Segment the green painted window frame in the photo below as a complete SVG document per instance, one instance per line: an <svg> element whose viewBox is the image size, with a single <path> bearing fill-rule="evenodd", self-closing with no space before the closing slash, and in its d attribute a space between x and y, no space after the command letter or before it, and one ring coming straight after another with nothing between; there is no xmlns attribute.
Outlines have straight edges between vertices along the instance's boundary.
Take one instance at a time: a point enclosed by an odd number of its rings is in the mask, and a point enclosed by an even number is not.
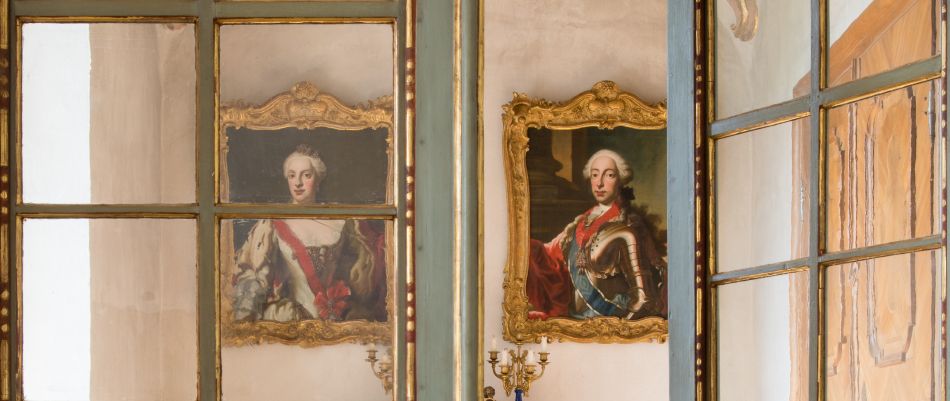
<svg viewBox="0 0 950 401"><path fill-rule="evenodd" d="M714 0L697 0L693 2L670 2L668 12L668 93L669 97L668 178L670 273L670 353L671 401L698 401L716 399L709 367L716 362L711 358L709 337L711 309L711 283L752 278L759 274L781 270L791 265L782 262L714 275L707 271L710 240L707 177L709 173L708 148L715 138L767 125L797 114L809 113L812 150L821 147L822 111L837 101L912 83L929 77L944 76L942 90L947 93L945 62L949 49L946 42L940 55L833 88L823 88L822 57L827 0L809 0L811 12L811 90L808 96L716 121L709 114L713 93L708 83L714 74L712 39L708 24L714 23ZM835 261L899 251L910 251L922 245L946 245L940 235L835 253L819 253L819 200L815 195L810 201L809 256L799 261L808 266L809 282L809 401L823 400L819 385L819 279L821 267ZM812 152L809 173L816 178L819 171L818 152ZM950 390L950 360L944 358L944 391ZM811 193L818 194L818 180L812 180ZM943 31L950 26L945 17ZM949 339L944 329L944 343ZM944 110L945 122L950 115ZM943 136L950 133L945 126ZM950 176L950 167L943 176ZM946 10L946 0L940 2ZM943 226L944 234L950 226Z"/></svg>
<svg viewBox="0 0 950 401"><path fill-rule="evenodd" d="M401 325L411 318L414 324L412 335L401 329L397 342L419 344L400 355L400 364L406 366L406 354L414 355L415 374L408 376L403 368L397 377L396 400L477 399L472 378L475 366L472 335L477 305L472 296L477 277L471 268L478 261L475 237L461 234L476 231L476 189L469 184L477 179L476 164L474 102L468 101L474 92L474 49L478 1L407 0L282 2L278 1L151 0L0 0L9 37L16 38L17 22L20 17L195 17L198 37L198 204L181 206L17 205L12 195L5 200L10 213L5 219L9 241L1 245L8 251L17 250L11 222L22 212L55 214L61 216L115 217L124 213L170 213L196 219L199 229L199 400L220 399L215 330L214 231L216 214L228 212L228 206L214 205L213 157L215 124L214 40L215 18L361 18L390 17L396 20L397 115L396 136L413 139L413 166L401 166L412 179L401 183L414 190L415 213L408 215L404 201L395 213L415 225L414 277L406 276L412 271L402 262L396 279L415 295L407 305L405 295L397 298L398 321ZM13 345L2 381L9 394L17 400L17 347ZM8 133L16 132L16 102L9 104ZM6 86L10 93L16 93L16 65L11 65ZM464 49L466 63L447 63ZM10 195L18 192L14 181L3 188ZM18 344L17 332L6 334L11 344ZM12 307L7 322L16 321L18 311ZM15 286L9 289L9 299L17 299ZM8 165L16 166L15 154L10 153ZM405 243L406 230L398 230L401 243ZM341 212L323 209L321 215ZM446 188L453 188L453 196L446 196ZM12 39L8 49L17 49ZM12 150L12 139L4 151ZM463 35L468 44L460 46ZM240 212L255 212L244 207Z"/></svg>

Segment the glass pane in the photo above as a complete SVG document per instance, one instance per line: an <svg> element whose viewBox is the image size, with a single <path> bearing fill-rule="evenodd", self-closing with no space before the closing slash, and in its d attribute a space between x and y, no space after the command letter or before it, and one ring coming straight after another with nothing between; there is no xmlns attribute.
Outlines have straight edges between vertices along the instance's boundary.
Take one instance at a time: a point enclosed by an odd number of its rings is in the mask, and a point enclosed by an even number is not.
<svg viewBox="0 0 950 401"><path fill-rule="evenodd" d="M716 91L716 115L720 119L785 101L807 94L810 88L810 3L806 1L772 1L716 0L716 47L715 51Z"/></svg>
<svg viewBox="0 0 950 401"><path fill-rule="evenodd" d="M939 30L936 21L940 21L940 15L934 11L934 0L830 0L828 5L829 17L829 40L830 46L828 64L829 73L828 84L832 86L893 69L912 62L925 59L940 52Z"/></svg>
<svg viewBox="0 0 950 401"><path fill-rule="evenodd" d="M827 117L826 180L827 249L832 252L925 236L938 232L939 204L937 195L942 177L937 161L939 151L935 145L936 105L939 96L932 81L893 91L829 110Z"/></svg>
<svg viewBox="0 0 950 401"><path fill-rule="evenodd" d="M944 262L939 251L924 251L916 253L892 256L828 267L825 273L825 366L826 400L943 400L944 361L941 342L942 286L942 267Z"/></svg>
<svg viewBox="0 0 950 401"><path fill-rule="evenodd" d="M117 23L71 24L31 23L23 25L22 60L22 199L28 203L193 203L195 199L195 151L196 101L195 32L193 24L167 23Z"/></svg>
<svg viewBox="0 0 950 401"><path fill-rule="evenodd" d="M715 148L716 165L715 170L717 270L722 272L804 257L808 255L808 245L810 205L809 148L810 138L809 120L801 119L717 140Z"/></svg>
<svg viewBox="0 0 950 401"><path fill-rule="evenodd" d="M23 390L27 401L53 400L66 401L88 400L103 401L137 400L148 401L193 400L197 397L196 230L193 220L125 219L27 219L22 230Z"/></svg>
<svg viewBox="0 0 950 401"><path fill-rule="evenodd" d="M725 285L718 288L718 311L717 322L719 399L734 401L808 401L808 351L809 347L808 272L799 272L790 274Z"/></svg>
<svg viewBox="0 0 950 401"><path fill-rule="evenodd" d="M392 398L393 344L392 340L394 269L391 247L393 230L391 222L375 220L271 219L257 220L223 220L220 233L223 395L225 400L297 400L305 393L308 400L386 400ZM378 362L370 364L371 349L375 349Z"/></svg>
<svg viewBox="0 0 950 401"><path fill-rule="evenodd" d="M222 202L246 203L341 204L387 204L392 202L393 162L393 78L394 74L393 27L388 24L288 24L284 25L227 25L220 27L220 121L220 196Z"/></svg>

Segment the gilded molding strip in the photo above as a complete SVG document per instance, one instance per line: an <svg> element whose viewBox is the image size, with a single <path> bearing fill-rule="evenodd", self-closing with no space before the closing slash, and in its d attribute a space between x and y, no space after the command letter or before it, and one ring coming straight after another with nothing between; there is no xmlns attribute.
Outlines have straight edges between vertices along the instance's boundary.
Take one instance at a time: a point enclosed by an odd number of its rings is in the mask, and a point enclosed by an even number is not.
<svg viewBox="0 0 950 401"><path fill-rule="evenodd" d="M694 283L695 299L694 311L695 315L694 359L696 363L694 381L696 401L703 401L713 397L715 386L715 363L709 363L715 356L715 332L707 329L710 325L713 308L708 307L715 301L712 296L703 299L706 294L712 295L707 275L715 257L713 253L714 248L707 242L713 229L712 201L710 181L714 170L709 167L715 158L710 157L715 145L712 139L708 139L709 131L709 122L714 120L713 73L711 69L713 65L712 43L704 40L712 40L713 19L715 3L704 0L694 0L694 7L694 80L694 164L695 236Z"/></svg>
<svg viewBox="0 0 950 401"><path fill-rule="evenodd" d="M461 46L462 34L461 18L462 0L453 0L453 72L452 76L453 122L453 151L453 188L452 192L453 218L453 223L452 277L453 321L454 395L455 401L463 401L462 366L462 359L461 350L463 341L462 334L462 315L461 294L463 290L461 286L463 226L462 217L463 192L462 159L463 114L462 107L462 50Z"/></svg>
<svg viewBox="0 0 950 401"><path fill-rule="evenodd" d="M11 308L11 277L9 244L10 218L10 210L12 206L9 146L9 115L11 96L10 85L11 81L10 77L9 20L9 0L0 0L0 206L0 254L0 400L7 401L11 400L11 386L15 381L12 376L14 372L11 368L11 330L13 326Z"/></svg>
<svg viewBox="0 0 950 401"><path fill-rule="evenodd" d="M415 40L416 22L416 0L406 0L405 37L405 80L404 84L405 100L405 132L406 153L405 162L406 186L405 202L406 266L406 321L405 325L406 357L405 365L406 373L406 401L415 401L417 392L416 383L416 315L415 248L415 135L416 121L415 117L416 103L415 67L416 63Z"/></svg>
<svg viewBox="0 0 950 401"><path fill-rule="evenodd" d="M380 220L393 221L398 217L386 211L372 211L337 209L319 209L317 210L310 210L293 212L273 211L262 212L258 211L227 211L223 212L215 211L215 215L222 218L237 219L306 218L313 219L340 219L363 220Z"/></svg>
<svg viewBox="0 0 950 401"><path fill-rule="evenodd" d="M613 81L601 81L588 90L563 103L553 103L543 99L531 98L525 94L515 93L512 101L504 106L504 156L509 198L509 249L504 281L503 320L503 333L505 340L515 342L538 342L543 335L580 342L619 343L654 341L666 341L668 334L668 320L660 317L649 317L633 321L627 321L611 317L599 317L582 320L566 318L551 318L544 320L527 319L531 307L525 289L528 270L529 248L528 240L529 188L526 161L529 128L547 128L555 130L564 130L592 127L603 129L626 127L637 129L661 129L666 127L667 112L665 104L649 105L633 95L619 90Z"/></svg>
<svg viewBox="0 0 950 401"><path fill-rule="evenodd" d="M477 267L478 271L477 316L477 336L476 355L485 355L485 301L484 297L485 287L485 257L485 245L484 230L485 226L484 197L484 117L484 53L485 1L478 1L477 42L477 98L476 105L477 121L477 198L477 250L478 260ZM485 386L485 358L476 357L477 378L478 388L483 388L485 401L493 401L494 388Z"/></svg>

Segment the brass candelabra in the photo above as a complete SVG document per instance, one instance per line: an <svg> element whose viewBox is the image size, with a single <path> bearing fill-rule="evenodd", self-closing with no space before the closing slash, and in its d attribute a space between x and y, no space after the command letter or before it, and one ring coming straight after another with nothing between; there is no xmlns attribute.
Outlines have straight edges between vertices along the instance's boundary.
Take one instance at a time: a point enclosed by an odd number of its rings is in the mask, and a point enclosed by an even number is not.
<svg viewBox="0 0 950 401"><path fill-rule="evenodd" d="M513 351L507 348L502 351L497 351L496 340L493 339L488 361L491 365L493 374L502 381L505 392L509 397L514 390L516 396L516 400L520 401L522 396L528 396L531 384L542 377L549 362L549 353L547 349L547 339L542 337L541 351L536 354L532 350L524 349L522 342L515 342L516 347Z"/></svg>
<svg viewBox="0 0 950 401"><path fill-rule="evenodd" d="M377 350L373 348L368 349L366 361L370 363L371 369L376 377L381 380L384 390L387 394L391 392L393 387L393 361L392 348L390 347L387 352L387 356L381 360L377 358Z"/></svg>

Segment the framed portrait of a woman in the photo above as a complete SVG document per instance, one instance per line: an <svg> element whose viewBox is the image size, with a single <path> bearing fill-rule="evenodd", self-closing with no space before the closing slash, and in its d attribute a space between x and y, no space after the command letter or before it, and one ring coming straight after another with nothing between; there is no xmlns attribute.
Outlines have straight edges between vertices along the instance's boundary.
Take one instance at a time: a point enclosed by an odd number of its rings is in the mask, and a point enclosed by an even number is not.
<svg viewBox="0 0 950 401"><path fill-rule="evenodd" d="M393 264L392 255L393 224L390 219L359 216L292 216L222 219L220 226L220 303L223 343L234 346L271 342L308 346L345 342L383 343L391 338ZM388 207L392 202L392 96L349 107L330 94L320 92L312 83L303 82L255 107L238 103L221 108L219 132L218 199L221 204L243 204L295 210L352 205Z"/></svg>
<svg viewBox="0 0 950 401"><path fill-rule="evenodd" d="M603 81L566 102L556 103L516 93L503 111L505 157L509 206L509 253L504 282L503 327L505 338L515 342L534 342L543 337L565 341L612 343L616 342L665 341L667 336L666 189L666 109L662 103L649 105L632 94L623 92L612 81Z"/></svg>

